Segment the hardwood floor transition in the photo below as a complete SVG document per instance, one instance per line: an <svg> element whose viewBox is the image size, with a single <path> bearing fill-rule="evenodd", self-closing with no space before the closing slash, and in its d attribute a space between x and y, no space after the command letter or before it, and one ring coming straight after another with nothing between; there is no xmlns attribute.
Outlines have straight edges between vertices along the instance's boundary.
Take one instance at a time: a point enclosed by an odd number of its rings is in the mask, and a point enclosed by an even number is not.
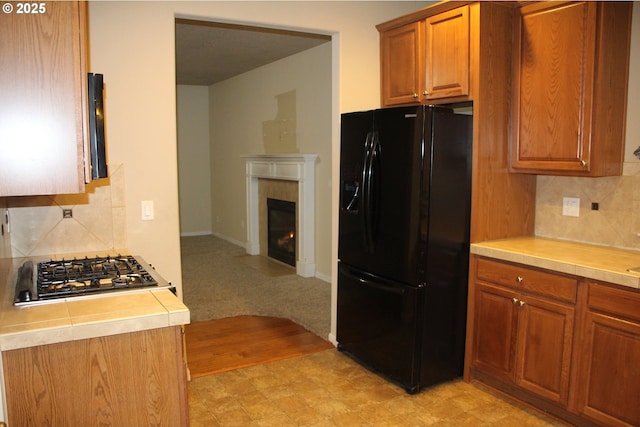
<svg viewBox="0 0 640 427"><path fill-rule="evenodd" d="M288 319L258 316L239 316L192 323L185 326L187 361L191 377L195 378L217 373L307 354L333 348L332 344L312 333Z"/></svg>

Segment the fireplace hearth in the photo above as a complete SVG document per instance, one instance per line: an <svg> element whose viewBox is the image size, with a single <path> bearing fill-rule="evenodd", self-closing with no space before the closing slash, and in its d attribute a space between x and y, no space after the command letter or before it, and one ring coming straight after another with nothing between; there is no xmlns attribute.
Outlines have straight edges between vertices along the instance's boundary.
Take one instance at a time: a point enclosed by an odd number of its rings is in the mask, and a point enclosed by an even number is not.
<svg viewBox="0 0 640 427"><path fill-rule="evenodd" d="M293 202L270 198L267 198L267 208L268 218L267 222L268 236L268 256L295 267L296 263L296 204Z"/></svg>

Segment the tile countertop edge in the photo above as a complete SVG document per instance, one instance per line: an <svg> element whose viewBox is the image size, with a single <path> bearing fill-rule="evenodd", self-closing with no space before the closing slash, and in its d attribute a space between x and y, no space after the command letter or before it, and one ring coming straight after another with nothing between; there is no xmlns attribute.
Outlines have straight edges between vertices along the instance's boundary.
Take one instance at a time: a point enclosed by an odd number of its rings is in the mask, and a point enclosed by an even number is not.
<svg viewBox="0 0 640 427"><path fill-rule="evenodd" d="M167 311L169 316L169 326L179 326L191 323L190 316L190 311L186 305L169 290L164 289L162 290L151 290L152 294Z"/></svg>
<svg viewBox="0 0 640 427"><path fill-rule="evenodd" d="M471 244L469 251L473 254L545 269L615 284L640 290L640 274L630 272L626 270L640 265L640 252L622 249L545 238L529 237L516 238L490 241ZM576 254L583 250L588 252L594 261L590 261L588 257L581 259ZM602 260L610 260L610 264Z"/></svg>
<svg viewBox="0 0 640 427"><path fill-rule="evenodd" d="M119 318L89 320L85 319L79 322L70 317L70 324L46 328L35 328L31 324L21 330L18 326L4 327L0 329L0 351L4 351L43 345L74 341L161 328L178 326L184 323L177 323L189 319L189 310L183 311L165 309L160 313L150 313L143 315L124 316Z"/></svg>
<svg viewBox="0 0 640 427"><path fill-rule="evenodd" d="M57 326L48 328L34 329L7 332L5 327L0 333L0 352L43 345L48 345L63 342L73 341L73 334L72 327L70 324L66 326Z"/></svg>

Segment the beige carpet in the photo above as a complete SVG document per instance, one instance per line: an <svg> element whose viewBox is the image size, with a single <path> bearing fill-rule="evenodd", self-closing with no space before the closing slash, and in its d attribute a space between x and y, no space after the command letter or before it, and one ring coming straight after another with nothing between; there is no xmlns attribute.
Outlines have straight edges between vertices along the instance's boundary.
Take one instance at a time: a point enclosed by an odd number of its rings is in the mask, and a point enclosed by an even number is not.
<svg viewBox="0 0 640 427"><path fill-rule="evenodd" d="M315 278L303 278L295 274L294 268L260 256L247 256L244 248L213 236L181 237L181 246L184 302L190 309L192 322L246 315L269 316L287 318L309 330L322 338L327 339L330 331L330 314L331 284Z"/></svg>

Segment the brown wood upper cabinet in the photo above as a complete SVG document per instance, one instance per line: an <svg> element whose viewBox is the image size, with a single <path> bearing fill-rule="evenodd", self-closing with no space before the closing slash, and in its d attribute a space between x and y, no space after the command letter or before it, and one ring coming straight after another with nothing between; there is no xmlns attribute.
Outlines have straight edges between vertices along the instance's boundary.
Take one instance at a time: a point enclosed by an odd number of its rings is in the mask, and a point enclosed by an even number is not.
<svg viewBox="0 0 640 427"><path fill-rule="evenodd" d="M27 3L11 3L16 10L11 13L0 13L0 50L2 56L0 70L0 196L76 193L84 191L85 177L85 139L87 78L86 73L86 2L51 2L29 3L29 13L19 13L18 7L26 7Z"/></svg>
<svg viewBox="0 0 640 427"><path fill-rule="evenodd" d="M511 171L541 174L586 176L610 176L621 175L623 162L632 2L573 2L538 2L527 4L516 10L514 22L514 93L510 163Z"/></svg>
<svg viewBox="0 0 640 427"><path fill-rule="evenodd" d="M380 31L381 53L381 105L386 106L406 104L431 103L436 100L445 99L449 102L467 100L469 93L469 48L470 42L469 5L460 7L437 14L418 21L395 27L377 26Z"/></svg>
<svg viewBox="0 0 640 427"><path fill-rule="evenodd" d="M425 100L465 96L469 94L469 39L470 35L469 22L469 6L464 6L425 19L425 43L426 47L425 70L426 89L423 93Z"/></svg>
<svg viewBox="0 0 640 427"><path fill-rule="evenodd" d="M420 103L420 95L424 90L423 71L424 67L423 32L423 22L414 22L380 33L381 51L381 82L382 106L389 106L416 103Z"/></svg>

